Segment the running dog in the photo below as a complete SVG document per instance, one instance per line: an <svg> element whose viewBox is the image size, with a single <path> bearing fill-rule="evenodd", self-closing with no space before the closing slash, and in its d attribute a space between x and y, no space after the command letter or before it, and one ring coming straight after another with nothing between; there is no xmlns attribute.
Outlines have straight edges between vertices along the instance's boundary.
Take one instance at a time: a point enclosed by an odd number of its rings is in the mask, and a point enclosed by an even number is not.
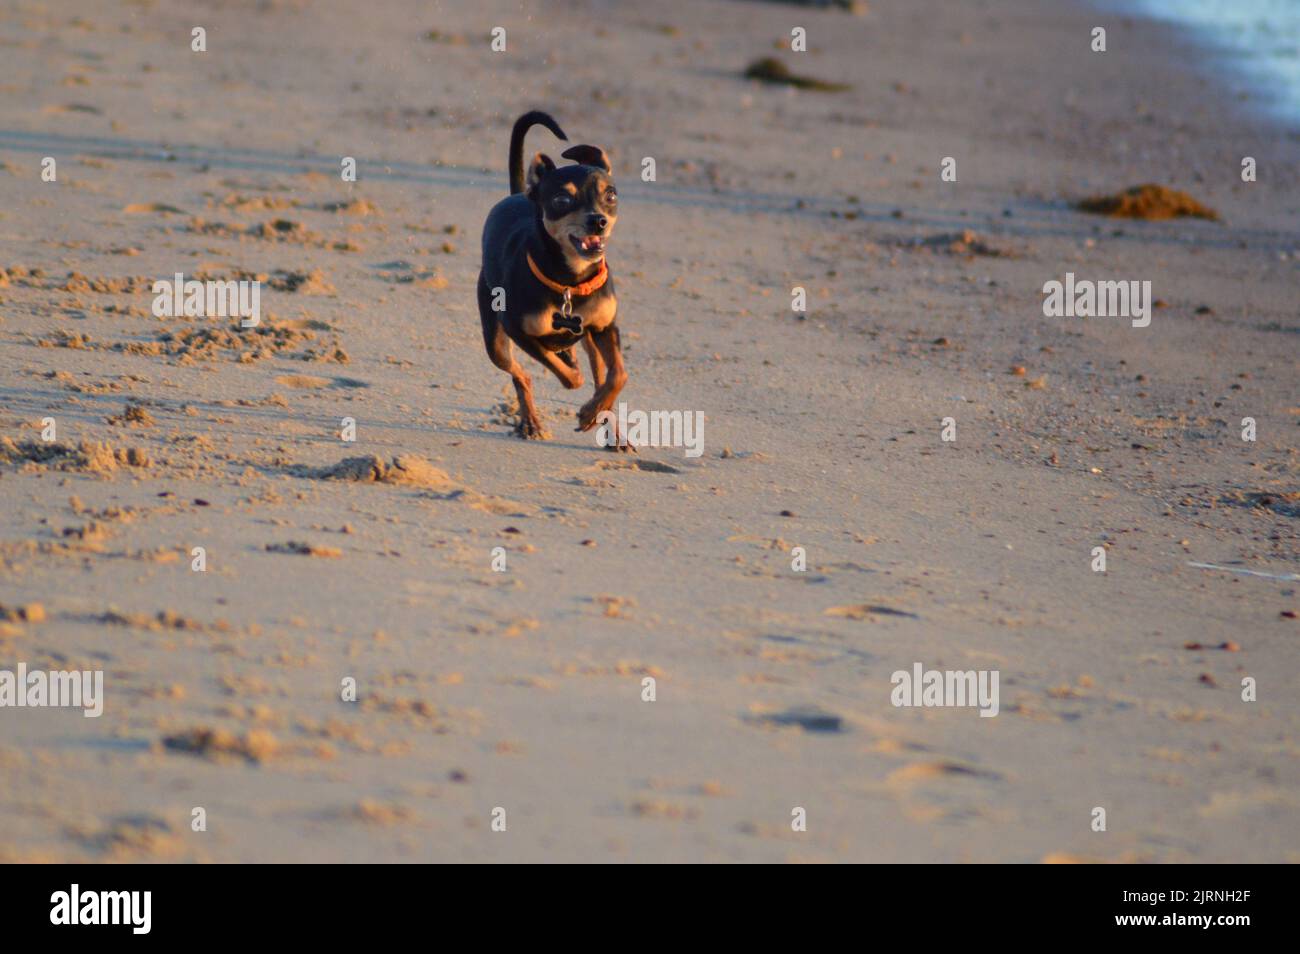
<svg viewBox="0 0 1300 954"><path fill-rule="evenodd" d="M494 365L511 375L519 400L518 435L529 440L547 437L534 405L531 378L514 356L511 342L555 374L567 389L579 389L584 379L573 350L580 342L587 355L595 387L594 395L577 411L578 432L594 428L602 412L610 410L627 381L616 322L617 300L605 252L617 218L618 199L605 150L593 145L574 145L561 154L576 164L559 167L546 155L538 151L524 170L523 141L531 126L542 125L562 141L568 139L554 119L544 112L530 111L514 123L509 149L510 196L497 203L488 214L482 236L482 261L477 294L485 346ZM610 447L629 449L619 435L611 433Z"/></svg>

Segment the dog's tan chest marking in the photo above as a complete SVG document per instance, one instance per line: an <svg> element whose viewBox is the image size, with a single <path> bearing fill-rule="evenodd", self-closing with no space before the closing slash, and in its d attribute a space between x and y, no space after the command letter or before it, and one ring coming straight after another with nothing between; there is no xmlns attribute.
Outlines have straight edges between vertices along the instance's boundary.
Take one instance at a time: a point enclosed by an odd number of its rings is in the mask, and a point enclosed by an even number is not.
<svg viewBox="0 0 1300 954"><path fill-rule="evenodd" d="M573 315L581 317L583 332L598 332L603 330L613 322L617 312L617 301L614 295L603 295L589 302L574 302ZM523 330L530 336L538 337L561 332L552 325L552 315L559 310L559 306L524 315L521 322Z"/></svg>
<svg viewBox="0 0 1300 954"><path fill-rule="evenodd" d="M617 309L617 298L611 294L599 298L589 306L574 310L583 317L583 331L602 331L614 321Z"/></svg>

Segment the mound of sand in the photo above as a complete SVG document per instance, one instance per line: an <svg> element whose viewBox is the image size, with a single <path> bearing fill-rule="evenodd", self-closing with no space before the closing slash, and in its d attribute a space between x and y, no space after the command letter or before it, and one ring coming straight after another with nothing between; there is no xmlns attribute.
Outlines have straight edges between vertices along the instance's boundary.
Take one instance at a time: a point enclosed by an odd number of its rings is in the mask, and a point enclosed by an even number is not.
<svg viewBox="0 0 1300 954"><path fill-rule="evenodd" d="M298 200L268 196L254 196L250 197L239 193L229 193L220 200L220 205L238 212L245 213L273 211L296 207L300 204ZM209 206L213 206L213 202L209 201Z"/></svg>
<svg viewBox="0 0 1300 954"><path fill-rule="evenodd" d="M86 276L73 270L58 289L76 294L81 294L93 292L100 294L141 294L152 289L154 280L141 276L131 276L112 278Z"/></svg>
<svg viewBox="0 0 1300 954"><path fill-rule="evenodd" d="M337 464L319 468L298 467L290 470L294 475L318 479L390 484L416 488L422 492L420 496L443 501L454 501L484 512L505 516L528 517L536 514L537 508L533 505L482 493L456 482L445 471L433 466L419 455L403 454L395 457L388 463L376 455L347 458Z"/></svg>
<svg viewBox="0 0 1300 954"><path fill-rule="evenodd" d="M429 464L425 459L417 455L402 454L395 457L388 463L376 455L352 457L328 467L303 470L302 475L320 479L399 484L447 492L459 488L446 472Z"/></svg>
<svg viewBox="0 0 1300 954"><path fill-rule="evenodd" d="M300 541L289 541L284 543L267 544L264 549L268 552L331 558L341 557L343 553L341 549L329 546L318 545Z"/></svg>
<svg viewBox="0 0 1300 954"><path fill-rule="evenodd" d="M58 442L23 441L17 442L8 437L0 437L0 463L94 474L110 474L125 466L147 469L152 463L146 452L138 448L113 448L110 444L84 441L75 446Z"/></svg>
<svg viewBox="0 0 1300 954"><path fill-rule="evenodd" d="M205 220L199 217L193 217L186 228L190 233L242 241L252 239L281 243L304 245L326 248L331 244L325 237L310 230L302 223L291 219L279 218L246 226L235 223Z"/></svg>
<svg viewBox="0 0 1300 954"><path fill-rule="evenodd" d="M314 269L310 272L278 270L263 280L274 290L311 295L335 295L336 289L325 277L321 269Z"/></svg>
<svg viewBox="0 0 1300 954"><path fill-rule="evenodd" d="M238 363L250 363L277 355L309 361L347 363L351 360L337 339L333 338L316 347L307 347L300 351L292 351L296 347L317 340L312 332L294 327L294 323L267 321L256 327L244 329L235 324L229 328L189 328L174 332L163 332L153 341L116 343L112 350L141 355L175 357L180 364L218 360L224 356L233 356Z"/></svg>
<svg viewBox="0 0 1300 954"><path fill-rule="evenodd" d="M1155 184L1143 184L1109 196L1097 196L1079 201L1075 207L1082 211L1118 217L1151 220L1162 220L1180 217L1194 217L1218 221L1218 213L1202 204L1186 193Z"/></svg>
<svg viewBox="0 0 1300 954"><path fill-rule="evenodd" d="M48 617L42 604L33 602L23 605L10 607L0 604L0 621L9 622L16 622L37 623L44 622Z"/></svg>
<svg viewBox="0 0 1300 954"><path fill-rule="evenodd" d="M913 249L970 258L978 256L995 257L1016 257L1016 253L1010 249L994 244L973 230L965 229L960 232L939 234L923 238L918 237L900 242L903 247Z"/></svg>
<svg viewBox="0 0 1300 954"><path fill-rule="evenodd" d="M279 753L280 747L274 736L264 730L256 729L249 731L242 736L225 729L197 728L165 737L162 744L168 749L193 754L219 761L234 758L243 758L250 762L263 763Z"/></svg>
<svg viewBox="0 0 1300 954"><path fill-rule="evenodd" d="M230 273L204 269L198 271L192 276L198 281L257 281L272 290L309 295L334 295L336 291L321 269L317 268L310 271L278 269L267 272L262 272L238 269Z"/></svg>
<svg viewBox="0 0 1300 954"><path fill-rule="evenodd" d="M157 422L145 406L137 402L128 401L121 415L111 415L106 419L109 424L116 426L141 427L152 427Z"/></svg>
<svg viewBox="0 0 1300 954"><path fill-rule="evenodd" d="M324 203L320 208L325 211L350 215L365 216L379 214L379 209L375 204L365 199L352 199L350 200Z"/></svg>

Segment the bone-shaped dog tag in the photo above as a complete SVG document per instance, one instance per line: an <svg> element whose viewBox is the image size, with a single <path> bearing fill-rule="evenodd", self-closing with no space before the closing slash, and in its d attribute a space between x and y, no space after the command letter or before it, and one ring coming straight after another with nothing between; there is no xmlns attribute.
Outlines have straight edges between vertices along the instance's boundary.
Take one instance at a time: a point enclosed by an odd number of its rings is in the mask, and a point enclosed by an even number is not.
<svg viewBox="0 0 1300 954"><path fill-rule="evenodd" d="M582 324L581 316L573 314L572 299L572 289L564 288L561 310L552 314L552 326L568 331L574 334L581 334Z"/></svg>
<svg viewBox="0 0 1300 954"><path fill-rule="evenodd" d="M552 326L556 328L566 330L576 334L580 334L582 329L582 319L580 315L571 314L566 316L561 312L554 312L552 316Z"/></svg>

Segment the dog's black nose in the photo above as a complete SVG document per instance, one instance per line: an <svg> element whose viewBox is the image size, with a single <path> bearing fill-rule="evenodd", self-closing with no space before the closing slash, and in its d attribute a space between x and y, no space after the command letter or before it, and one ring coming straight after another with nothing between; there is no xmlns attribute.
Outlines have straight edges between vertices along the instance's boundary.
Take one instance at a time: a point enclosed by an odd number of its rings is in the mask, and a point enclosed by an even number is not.
<svg viewBox="0 0 1300 954"><path fill-rule="evenodd" d="M608 220L606 216L597 214L593 214L588 217L588 228L594 231L604 231L608 224Z"/></svg>

